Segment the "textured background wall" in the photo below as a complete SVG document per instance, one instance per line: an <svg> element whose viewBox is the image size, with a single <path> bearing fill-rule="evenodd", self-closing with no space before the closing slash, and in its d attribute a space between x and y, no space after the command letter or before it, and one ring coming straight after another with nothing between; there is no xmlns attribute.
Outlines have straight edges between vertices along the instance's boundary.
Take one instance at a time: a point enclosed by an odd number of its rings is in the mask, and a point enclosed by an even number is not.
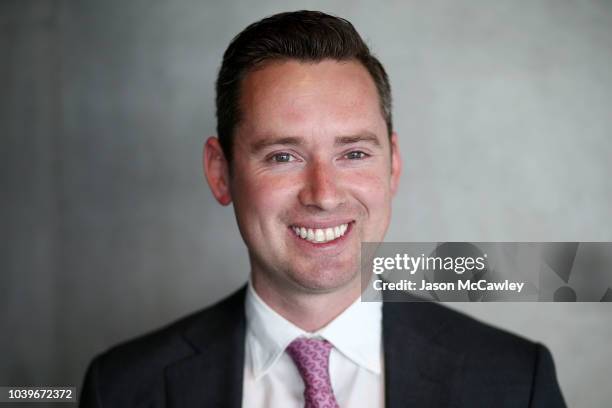
<svg viewBox="0 0 612 408"><path fill-rule="evenodd" d="M88 360L106 347L175 319L225 296L247 279L248 262L230 209L216 205L201 177L201 142L215 131L213 83L223 51L232 37L250 22L278 11L305 8L321 9L349 18L367 39L389 71L394 90L396 123L406 167L388 240L535 241L611 241L612 167L612 3L608 1L456 1L334 2L262 2L144 1L4 1L0 2L0 229L3 238L0 247L0 384L79 384ZM470 304L457 306L475 316L549 345L555 356L562 387L571 406L608 406L612 398L611 304Z"/></svg>

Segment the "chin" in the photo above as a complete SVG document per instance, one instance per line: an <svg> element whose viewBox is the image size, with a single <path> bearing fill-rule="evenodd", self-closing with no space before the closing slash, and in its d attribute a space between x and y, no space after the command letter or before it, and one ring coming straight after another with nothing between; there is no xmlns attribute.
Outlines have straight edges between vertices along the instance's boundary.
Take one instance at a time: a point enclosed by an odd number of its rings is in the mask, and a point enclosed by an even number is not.
<svg viewBox="0 0 612 408"><path fill-rule="evenodd" d="M312 293L328 293L336 291L346 287L352 283L358 282L359 272L355 269L351 267L352 272L348 272L338 273L338 269L318 269L314 274L312 270L307 272L293 271L290 273L291 279L296 285L305 290Z"/></svg>

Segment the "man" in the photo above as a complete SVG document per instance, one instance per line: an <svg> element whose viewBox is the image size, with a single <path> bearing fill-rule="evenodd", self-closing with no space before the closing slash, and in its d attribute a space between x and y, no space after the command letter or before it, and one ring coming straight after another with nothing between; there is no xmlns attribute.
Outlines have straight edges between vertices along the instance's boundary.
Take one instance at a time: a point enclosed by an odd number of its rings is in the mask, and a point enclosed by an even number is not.
<svg viewBox="0 0 612 408"><path fill-rule="evenodd" d="M88 369L80 403L85 407L382 407L564 407L550 354L544 347L487 326L433 303L360 303L360 243L382 241L390 221L391 199L397 189L402 165L396 136L392 128L390 87L385 71L348 21L317 12L305 11L275 15L249 26L232 41L224 56L217 84L218 138L207 139L204 152L204 170L213 195L223 205L233 204L239 228L248 249L251 271L249 285L216 305L154 333L119 346L97 357Z"/></svg>

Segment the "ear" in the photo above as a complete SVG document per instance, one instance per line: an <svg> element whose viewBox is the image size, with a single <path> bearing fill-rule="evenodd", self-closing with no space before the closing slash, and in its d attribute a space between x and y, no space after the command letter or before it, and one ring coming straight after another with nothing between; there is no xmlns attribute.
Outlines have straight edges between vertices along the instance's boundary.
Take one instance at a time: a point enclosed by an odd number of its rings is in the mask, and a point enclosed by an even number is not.
<svg viewBox="0 0 612 408"><path fill-rule="evenodd" d="M397 134L393 131L391 138L391 194L394 196L398 190L400 177L402 170L403 165L398 142L398 138Z"/></svg>
<svg viewBox="0 0 612 408"><path fill-rule="evenodd" d="M230 181L229 174L229 165L217 138L215 137L209 137L205 144L203 154L203 163L204 171L207 181L212 193L218 202L223 206L230 204L232 200L229 185Z"/></svg>

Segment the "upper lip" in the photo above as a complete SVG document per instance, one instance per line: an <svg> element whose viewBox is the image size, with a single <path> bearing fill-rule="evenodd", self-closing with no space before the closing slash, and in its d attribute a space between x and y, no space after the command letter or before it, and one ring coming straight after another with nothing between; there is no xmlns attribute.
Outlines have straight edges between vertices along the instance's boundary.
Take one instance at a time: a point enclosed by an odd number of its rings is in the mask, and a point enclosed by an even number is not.
<svg viewBox="0 0 612 408"><path fill-rule="evenodd" d="M301 227L313 229L322 229L334 227L344 224L348 224L354 221L353 219L337 219L335 220L327 220L323 221L319 220L320 221L311 220L297 221L290 224L291 227Z"/></svg>

